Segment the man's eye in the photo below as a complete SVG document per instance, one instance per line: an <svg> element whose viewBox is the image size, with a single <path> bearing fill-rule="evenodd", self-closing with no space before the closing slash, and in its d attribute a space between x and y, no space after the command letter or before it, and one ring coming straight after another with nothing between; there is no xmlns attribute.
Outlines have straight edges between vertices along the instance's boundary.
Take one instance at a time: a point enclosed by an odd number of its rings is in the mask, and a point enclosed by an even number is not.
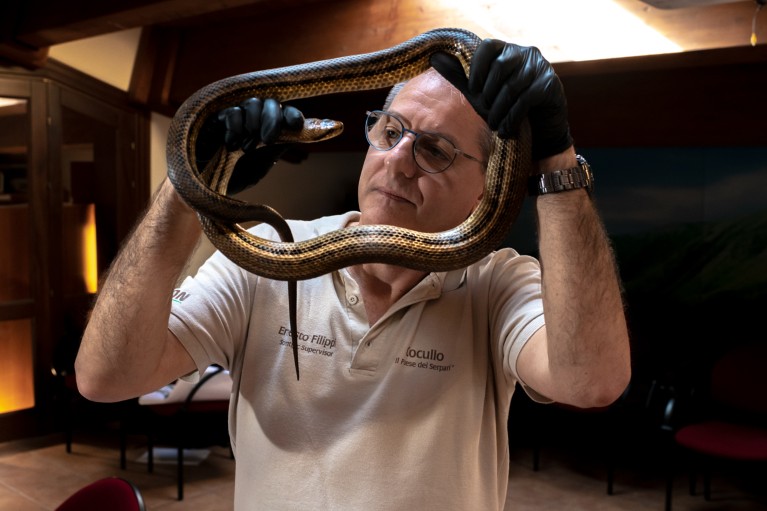
<svg viewBox="0 0 767 511"><path fill-rule="evenodd" d="M433 160L441 160L448 161L452 158L447 151L439 145L431 143L422 144L422 149L426 154L424 155Z"/></svg>
<svg viewBox="0 0 767 511"><path fill-rule="evenodd" d="M400 137L400 131L397 129L393 127L390 126L385 129L385 133L388 138L391 139L396 139Z"/></svg>

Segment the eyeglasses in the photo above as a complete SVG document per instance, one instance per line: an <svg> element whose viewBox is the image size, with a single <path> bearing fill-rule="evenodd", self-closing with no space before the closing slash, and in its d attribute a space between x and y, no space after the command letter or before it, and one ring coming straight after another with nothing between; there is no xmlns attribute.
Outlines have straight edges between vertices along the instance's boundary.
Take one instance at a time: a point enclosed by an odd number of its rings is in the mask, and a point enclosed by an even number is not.
<svg viewBox="0 0 767 511"><path fill-rule="evenodd" d="M393 114L379 110L367 112L365 131L367 141L374 148L381 151L388 151L395 147L403 138L405 133L410 133L414 135L415 139L412 147L414 160L422 170L428 173L440 173L448 169L459 154L469 159L485 165L485 162L456 148L454 144L439 134L426 132L420 133L406 128L401 120Z"/></svg>

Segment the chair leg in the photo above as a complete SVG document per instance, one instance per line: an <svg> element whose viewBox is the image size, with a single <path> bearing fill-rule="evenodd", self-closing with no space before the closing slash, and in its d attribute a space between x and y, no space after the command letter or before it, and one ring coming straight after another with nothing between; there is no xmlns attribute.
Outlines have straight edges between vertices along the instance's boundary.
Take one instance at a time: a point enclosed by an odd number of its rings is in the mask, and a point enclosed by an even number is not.
<svg viewBox="0 0 767 511"><path fill-rule="evenodd" d="M704 493L704 500L709 501L711 500L711 476L710 471L708 467L704 467L703 477Z"/></svg>
<svg viewBox="0 0 767 511"><path fill-rule="evenodd" d="M673 483L673 473L669 472L666 479L665 505L665 511L671 511L672 505Z"/></svg>
<svg viewBox="0 0 767 511"><path fill-rule="evenodd" d="M178 496L179 501L183 500L183 475L184 453L183 446L180 445L178 448L177 461L177 474Z"/></svg>
<svg viewBox="0 0 767 511"><path fill-rule="evenodd" d="M603 452L605 457L606 465L607 486L606 491L607 495L614 495L614 479L618 456L616 454L614 449L617 448L617 442L613 437L608 444L614 447L612 448L606 448Z"/></svg>
<svg viewBox="0 0 767 511"><path fill-rule="evenodd" d="M147 437L147 471L151 474L153 471L153 454L154 448L153 437L150 433Z"/></svg>
<svg viewBox="0 0 767 511"><path fill-rule="evenodd" d="M72 450L72 433L71 426L67 425L65 433L65 435L66 453L71 454Z"/></svg>
<svg viewBox="0 0 767 511"><path fill-rule="evenodd" d="M127 448L127 437L126 428L123 422L121 421L119 426L120 448L120 469L125 470L127 466L127 458L126 454Z"/></svg>
<svg viewBox="0 0 767 511"><path fill-rule="evenodd" d="M611 461L607 468L607 495L613 495L614 493L614 465Z"/></svg>
<svg viewBox="0 0 767 511"><path fill-rule="evenodd" d="M65 423L65 437L66 453L71 454L72 450L73 432L73 419L72 417L74 413L72 403L70 398L66 412Z"/></svg>
<svg viewBox="0 0 767 511"><path fill-rule="evenodd" d="M664 455L662 455L661 463L665 466L666 474L665 503L664 507L665 511L671 511L672 505L674 478L681 461L682 454L678 448L673 443L669 438L665 445Z"/></svg>

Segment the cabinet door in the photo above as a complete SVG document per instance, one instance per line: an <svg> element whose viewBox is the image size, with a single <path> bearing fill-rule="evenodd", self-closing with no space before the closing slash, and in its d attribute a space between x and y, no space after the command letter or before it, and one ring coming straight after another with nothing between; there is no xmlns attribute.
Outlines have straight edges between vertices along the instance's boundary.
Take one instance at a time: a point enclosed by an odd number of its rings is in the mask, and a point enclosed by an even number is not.
<svg viewBox="0 0 767 511"><path fill-rule="evenodd" d="M52 377L73 372L74 359L100 277L115 256L121 242L148 199L146 166L139 166L137 137L142 136L141 147L146 146L144 117L124 105L100 99L101 87L88 93L35 77L25 79L0 76L0 441L46 433L60 424L66 397L61 391L61 378ZM110 101L113 93L110 88L105 94Z"/></svg>
<svg viewBox="0 0 767 511"><path fill-rule="evenodd" d="M32 261L35 257L31 243L31 225L29 193L29 166L30 102L28 98L28 89L20 84L14 87L7 84L0 89L0 414L30 409L35 406L34 363L33 339L35 302L35 289L32 271Z"/></svg>
<svg viewBox="0 0 767 511"><path fill-rule="evenodd" d="M121 181L118 177L118 157L120 143L125 143L119 127L120 113L94 100L69 91L62 91L59 97L51 101L52 105L59 104L51 125L58 127L52 135L52 143L59 153L53 160L58 166L51 176L52 188L51 206L53 213L49 238L54 240L50 271L57 311L58 334L53 335L53 365L60 371L73 372L73 364L81 335L98 286L98 280L116 254L120 241L117 227Z"/></svg>

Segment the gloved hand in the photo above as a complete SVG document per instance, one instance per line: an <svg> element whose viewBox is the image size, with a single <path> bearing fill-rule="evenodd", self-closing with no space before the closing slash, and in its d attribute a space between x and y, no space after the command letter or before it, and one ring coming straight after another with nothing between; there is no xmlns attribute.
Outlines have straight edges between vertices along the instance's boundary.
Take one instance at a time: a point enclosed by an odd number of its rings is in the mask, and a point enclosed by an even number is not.
<svg viewBox="0 0 767 511"><path fill-rule="evenodd" d="M198 168L204 168L223 144L229 152L242 149L244 153L237 162L227 188L227 195L232 195L252 186L264 177L278 159L289 149L289 145L274 143L284 131L300 131L303 126L304 116L297 108L288 105L284 107L274 99L249 98L238 106L226 108L205 121L199 132L196 147L196 159ZM258 147L261 142L266 145Z"/></svg>
<svg viewBox="0 0 767 511"><path fill-rule="evenodd" d="M532 160L538 160L562 152L572 144L568 121L567 104L562 84L550 64L535 47L524 47L494 39L486 39L480 43L472 59L468 80L457 58L446 53L438 52L431 56L431 65L465 95L475 109L501 138L515 137L524 118L528 117L532 134Z"/></svg>

